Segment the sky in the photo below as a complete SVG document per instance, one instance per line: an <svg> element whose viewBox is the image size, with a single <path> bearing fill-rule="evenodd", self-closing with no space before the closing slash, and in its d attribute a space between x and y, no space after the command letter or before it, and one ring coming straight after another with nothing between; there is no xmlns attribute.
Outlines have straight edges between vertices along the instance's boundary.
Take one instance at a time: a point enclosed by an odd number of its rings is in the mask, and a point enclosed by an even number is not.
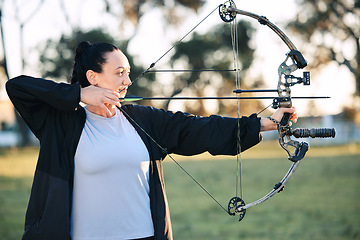
<svg viewBox="0 0 360 240"><path fill-rule="evenodd" d="M133 35L135 29L129 24L124 24L120 30L116 18L104 13L104 5L102 0L64 0L69 18L68 22L62 13L59 0L46 0L39 10L26 24L24 29L25 47L26 45L25 55L29 63L29 67L22 71L20 58L19 23L27 19L41 0L4 0L3 9L3 20L6 48L10 77L14 77L20 74L39 76L36 64L30 64L37 62L36 46L50 38L57 38L63 33L70 33L71 25L79 26L84 29L90 29L98 27L105 27L116 38L126 38ZM130 54L132 54L146 66L155 61L196 24L219 5L222 1L209 0L203 9L196 14L189 15L178 28L170 28L161 21L159 9L149 9L139 24L139 28L130 45ZM319 111L317 114L338 114L344 105L350 101L350 97L354 90L354 80L345 68L341 68L334 63L328 67L322 69L320 74L312 77L312 85L307 87L299 86L293 88L292 96L330 96L330 99L316 101ZM266 78L266 82L269 88L276 88L277 78L277 68L284 59L288 49L278 38L278 36L265 27L256 24L257 32L253 42L258 57L252 69L254 77L258 74L263 74ZM296 10L295 0L277 0L273 1L261 0L253 0L251 1L236 1L237 8L265 16L276 25L284 30L284 25L296 15ZM205 33L215 25L222 22L216 12L195 30L200 33ZM300 115L307 112L307 101L294 101ZM113 12L121 13L121 6L114 5ZM19 10L19 17L15 13L15 2L18 2ZM299 40L287 33L296 46ZM245 17L241 18L250 21L257 21ZM165 59L160 64L167 64ZM118 0L109 0L114 3ZM301 76L301 72L295 74Z"/></svg>

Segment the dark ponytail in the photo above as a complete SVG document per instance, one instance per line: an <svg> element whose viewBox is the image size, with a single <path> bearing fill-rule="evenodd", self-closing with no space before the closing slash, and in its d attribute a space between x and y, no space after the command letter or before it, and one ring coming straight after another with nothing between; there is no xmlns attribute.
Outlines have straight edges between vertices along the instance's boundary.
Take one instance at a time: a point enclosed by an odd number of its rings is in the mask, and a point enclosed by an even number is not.
<svg viewBox="0 0 360 240"><path fill-rule="evenodd" d="M85 73L89 70L100 73L102 72L102 66L106 61L105 55L107 52L111 52L115 50L120 50L112 44L102 42L90 44L89 42L81 42L78 46L76 50L75 58L74 59L73 70L71 78L71 84L78 82L80 83L81 87L86 87L90 85L88 81Z"/></svg>

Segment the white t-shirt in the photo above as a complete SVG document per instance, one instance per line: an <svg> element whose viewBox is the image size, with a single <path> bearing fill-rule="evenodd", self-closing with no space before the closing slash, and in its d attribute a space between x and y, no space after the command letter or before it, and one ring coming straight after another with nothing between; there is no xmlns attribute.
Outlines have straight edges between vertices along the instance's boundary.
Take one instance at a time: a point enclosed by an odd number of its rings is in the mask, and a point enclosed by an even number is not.
<svg viewBox="0 0 360 240"><path fill-rule="evenodd" d="M121 112L117 109L116 115L111 118L107 118L97 115L86 110L86 122L82 132L75 156L75 167L71 222L71 235L73 240L120 240L142 238L153 236L154 232L150 209L149 186L149 155L145 145L136 131Z"/></svg>

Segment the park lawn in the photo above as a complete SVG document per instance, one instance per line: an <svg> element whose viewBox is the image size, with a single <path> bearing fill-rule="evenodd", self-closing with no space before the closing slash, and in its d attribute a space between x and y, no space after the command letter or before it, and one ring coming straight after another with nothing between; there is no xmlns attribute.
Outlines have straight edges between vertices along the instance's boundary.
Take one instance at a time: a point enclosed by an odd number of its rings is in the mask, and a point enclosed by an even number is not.
<svg viewBox="0 0 360 240"><path fill-rule="evenodd" d="M24 223L24 218L27 204L29 197L32 179L36 163L38 148L27 148L22 150L12 149L0 149L0 240L17 240L21 239Z"/></svg>
<svg viewBox="0 0 360 240"><path fill-rule="evenodd" d="M167 158L164 164L165 181L171 213L174 237L177 240L191 239L202 240L216 240L249 239L253 240L280 239L360 239L360 145L355 145L311 148L290 180L283 191L264 203L247 210L245 217L241 222L237 222L237 217L230 216L209 197L171 160ZM38 148L28 148L21 150L0 150L0 239L17 240L21 238L25 213L37 156ZM292 163L286 159L285 153L274 143L264 143L242 154L243 199L248 203L258 199L266 194L283 176ZM236 161L234 157L219 156L215 158L207 155L191 157L173 156L176 160L214 196L221 204L227 207L228 202L235 194Z"/></svg>

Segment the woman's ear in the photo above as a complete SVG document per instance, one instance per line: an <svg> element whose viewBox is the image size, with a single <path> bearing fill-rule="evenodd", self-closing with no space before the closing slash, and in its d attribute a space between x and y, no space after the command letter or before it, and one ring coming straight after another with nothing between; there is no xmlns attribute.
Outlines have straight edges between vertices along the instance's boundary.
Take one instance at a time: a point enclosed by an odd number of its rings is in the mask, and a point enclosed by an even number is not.
<svg viewBox="0 0 360 240"><path fill-rule="evenodd" d="M92 70L88 70L86 73L86 75L88 82L92 85L96 86L98 84L97 81L97 76L96 72L95 72Z"/></svg>

